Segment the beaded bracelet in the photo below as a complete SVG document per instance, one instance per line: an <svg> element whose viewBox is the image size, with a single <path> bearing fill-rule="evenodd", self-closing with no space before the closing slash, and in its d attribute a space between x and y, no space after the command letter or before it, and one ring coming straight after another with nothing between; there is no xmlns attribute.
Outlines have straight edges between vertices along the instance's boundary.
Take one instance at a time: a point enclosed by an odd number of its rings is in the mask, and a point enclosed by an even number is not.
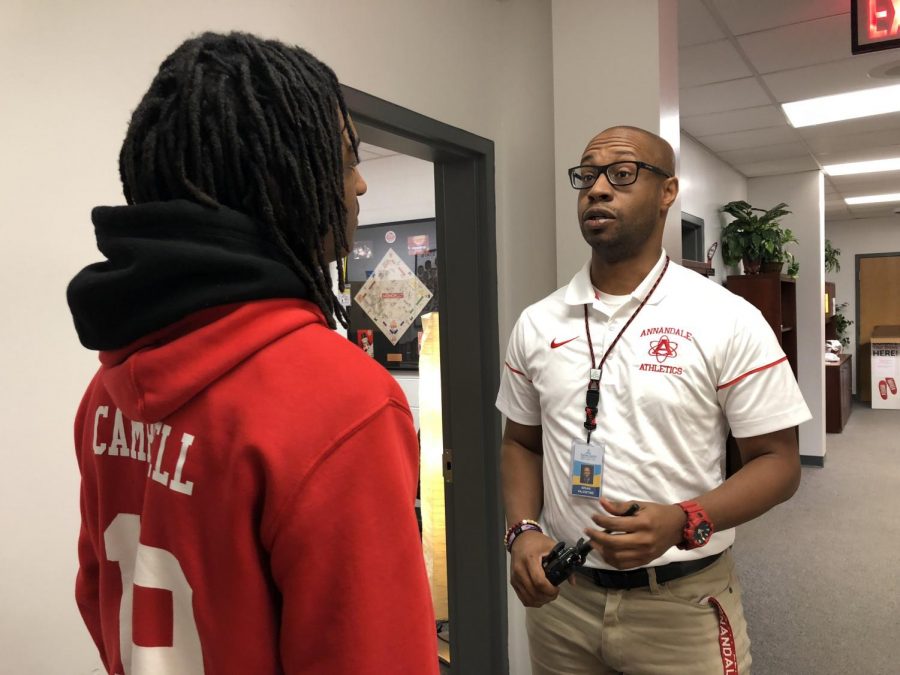
<svg viewBox="0 0 900 675"><path fill-rule="evenodd" d="M511 552L511 547L516 538L525 531L534 530L543 533L543 529L539 523L533 520L528 519L524 519L511 526L505 533L503 541L505 547L508 552Z"/></svg>

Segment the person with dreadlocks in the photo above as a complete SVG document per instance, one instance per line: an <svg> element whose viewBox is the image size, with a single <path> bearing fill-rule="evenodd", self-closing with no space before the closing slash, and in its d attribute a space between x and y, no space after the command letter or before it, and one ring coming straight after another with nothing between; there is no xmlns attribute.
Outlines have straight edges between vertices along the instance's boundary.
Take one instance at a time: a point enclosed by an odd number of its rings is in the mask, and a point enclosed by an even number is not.
<svg viewBox="0 0 900 675"><path fill-rule="evenodd" d="M437 674L435 624L414 507L419 449L408 405L398 385L378 364L331 329L348 318L333 292L329 264L350 251L365 183L356 168L358 139L333 71L303 49L245 34L207 34L185 41L163 63L132 117L119 157L126 206L96 207L92 215L99 250L106 260L87 266L69 283L68 300L82 345L99 352L100 366L81 401L75 424L82 516L75 598L108 672L152 675L212 673Z"/></svg>

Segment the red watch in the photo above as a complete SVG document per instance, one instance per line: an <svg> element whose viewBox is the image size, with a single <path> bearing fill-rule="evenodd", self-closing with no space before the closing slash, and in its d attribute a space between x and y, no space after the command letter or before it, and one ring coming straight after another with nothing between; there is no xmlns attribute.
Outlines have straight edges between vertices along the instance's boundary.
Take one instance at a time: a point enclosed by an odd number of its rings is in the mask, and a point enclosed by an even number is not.
<svg viewBox="0 0 900 675"><path fill-rule="evenodd" d="M687 519L682 531L683 541L676 547L683 550L695 549L704 546L710 539L714 531L714 526L702 506L695 501L687 501L676 504L685 512Z"/></svg>

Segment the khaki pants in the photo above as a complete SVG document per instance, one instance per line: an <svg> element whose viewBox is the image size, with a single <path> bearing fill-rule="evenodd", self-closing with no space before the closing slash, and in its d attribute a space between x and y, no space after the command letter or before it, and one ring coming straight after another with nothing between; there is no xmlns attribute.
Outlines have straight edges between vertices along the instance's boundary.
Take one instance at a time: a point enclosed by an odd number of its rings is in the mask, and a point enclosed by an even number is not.
<svg viewBox="0 0 900 675"><path fill-rule="evenodd" d="M751 662L749 640L741 602L741 588L735 573L732 555L729 549L712 565L694 574L663 584L656 584L652 570L650 587L627 590L602 589L580 575L576 575L576 587L564 582L556 600L538 609L527 608L526 615L533 675L736 675L749 675ZM718 610L706 599L711 596L719 601L733 632L734 645L721 625Z"/></svg>

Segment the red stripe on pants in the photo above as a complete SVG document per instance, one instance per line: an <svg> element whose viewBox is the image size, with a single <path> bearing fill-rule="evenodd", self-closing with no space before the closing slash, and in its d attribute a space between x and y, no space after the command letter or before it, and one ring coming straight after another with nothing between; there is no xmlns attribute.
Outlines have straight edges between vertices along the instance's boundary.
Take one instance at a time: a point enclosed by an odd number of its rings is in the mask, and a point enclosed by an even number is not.
<svg viewBox="0 0 900 675"><path fill-rule="evenodd" d="M716 608L719 618L719 622L718 637L723 668L724 675L739 675L736 648L734 634L724 609L717 599L709 596L708 600L710 604Z"/></svg>

